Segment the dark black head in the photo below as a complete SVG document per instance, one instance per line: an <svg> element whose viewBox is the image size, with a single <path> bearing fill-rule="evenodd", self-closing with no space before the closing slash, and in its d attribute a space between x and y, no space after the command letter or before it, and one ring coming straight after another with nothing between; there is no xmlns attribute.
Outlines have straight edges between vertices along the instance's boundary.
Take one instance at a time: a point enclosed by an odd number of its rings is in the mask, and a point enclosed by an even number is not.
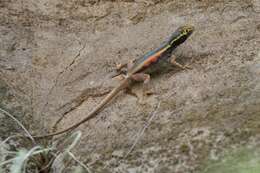
<svg viewBox="0 0 260 173"><path fill-rule="evenodd" d="M194 29L194 27L189 25L185 25L180 27L174 32L170 38L168 44L169 42L170 46L174 46L175 47L181 44L193 33Z"/></svg>

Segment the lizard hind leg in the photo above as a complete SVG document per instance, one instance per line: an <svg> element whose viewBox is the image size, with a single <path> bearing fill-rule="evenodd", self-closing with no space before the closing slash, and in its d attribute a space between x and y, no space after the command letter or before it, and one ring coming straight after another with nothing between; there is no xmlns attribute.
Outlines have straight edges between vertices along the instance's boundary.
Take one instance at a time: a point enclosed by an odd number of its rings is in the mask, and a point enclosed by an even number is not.
<svg viewBox="0 0 260 173"><path fill-rule="evenodd" d="M132 80L140 82L143 82L144 84L143 91L143 95L145 96L153 94L153 91L150 90L148 84L149 86L150 79L150 75L148 74L141 73L137 73L131 76Z"/></svg>
<svg viewBox="0 0 260 173"><path fill-rule="evenodd" d="M120 64L122 63L117 63L116 66L116 71L120 72L126 70L124 68L128 69L127 70L132 68L135 60L134 58L132 61L131 59L128 63Z"/></svg>
<svg viewBox="0 0 260 173"><path fill-rule="evenodd" d="M137 60L134 59L132 60L130 60L127 64L127 70L129 70L133 68L134 64L134 62Z"/></svg>
<svg viewBox="0 0 260 173"><path fill-rule="evenodd" d="M120 80L125 78L126 73L127 75L128 70L132 68L135 60L131 60L130 62L122 64L119 63L119 65L117 62L116 66L115 71L111 76L110 74L111 78L114 78L118 76L123 75L123 78L122 76L119 78Z"/></svg>
<svg viewBox="0 0 260 173"><path fill-rule="evenodd" d="M145 84L149 83L150 79L150 75L149 74L141 73L135 73L137 74L133 74L131 77L131 79L135 80L133 81L144 82L144 84Z"/></svg>
<svg viewBox="0 0 260 173"><path fill-rule="evenodd" d="M127 63L123 64L119 64L121 63L117 64L116 65L116 71L121 71L122 69L127 67Z"/></svg>

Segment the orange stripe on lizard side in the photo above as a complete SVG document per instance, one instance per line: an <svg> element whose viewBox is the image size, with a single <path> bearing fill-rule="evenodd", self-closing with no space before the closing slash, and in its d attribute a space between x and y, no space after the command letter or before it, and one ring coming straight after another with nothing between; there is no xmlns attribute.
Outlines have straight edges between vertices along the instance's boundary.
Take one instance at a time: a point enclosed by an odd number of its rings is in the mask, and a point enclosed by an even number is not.
<svg viewBox="0 0 260 173"><path fill-rule="evenodd" d="M166 50L167 50L167 47L163 49L152 56L149 57L144 63L144 67L146 67L150 65L151 63L156 62L162 53Z"/></svg>
<svg viewBox="0 0 260 173"><path fill-rule="evenodd" d="M157 55L153 56L150 58L150 62L156 62L158 60L159 56L160 55Z"/></svg>
<svg viewBox="0 0 260 173"><path fill-rule="evenodd" d="M150 58L145 61L143 66L146 67L150 65L151 63L156 62L159 56L150 56L152 57L148 57Z"/></svg>

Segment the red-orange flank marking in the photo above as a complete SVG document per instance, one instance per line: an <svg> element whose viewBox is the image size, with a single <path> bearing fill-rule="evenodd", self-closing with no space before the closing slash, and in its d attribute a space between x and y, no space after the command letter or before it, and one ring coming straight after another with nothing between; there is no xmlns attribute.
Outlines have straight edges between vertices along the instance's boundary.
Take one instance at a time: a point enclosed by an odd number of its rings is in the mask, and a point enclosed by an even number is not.
<svg viewBox="0 0 260 173"><path fill-rule="evenodd" d="M144 63L144 67L147 67L148 66L152 63L157 61L160 56L165 50L165 48L163 49L152 56L149 57Z"/></svg>

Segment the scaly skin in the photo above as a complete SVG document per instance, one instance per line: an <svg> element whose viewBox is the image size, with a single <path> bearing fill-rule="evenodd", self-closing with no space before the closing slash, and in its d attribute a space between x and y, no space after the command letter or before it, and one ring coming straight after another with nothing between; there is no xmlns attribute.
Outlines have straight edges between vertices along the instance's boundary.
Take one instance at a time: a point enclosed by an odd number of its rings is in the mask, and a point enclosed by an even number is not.
<svg viewBox="0 0 260 173"><path fill-rule="evenodd" d="M181 44L191 35L194 30L194 26L182 26L177 29L171 36L168 40L163 43L160 47L148 53L142 57L134 61L130 66L125 77L121 83L116 87L97 105L88 115L88 116L79 122L63 130L56 132L44 135L38 136L32 136L35 138L42 138L49 137L61 134L67 132L76 128L87 121L88 121L96 116L98 112L100 112L109 101L114 98L115 95L128 86L131 81L139 80L143 80L146 84L150 78L149 74L159 69L161 64L170 57L174 49L178 47ZM179 66L175 61L174 64Z"/></svg>

